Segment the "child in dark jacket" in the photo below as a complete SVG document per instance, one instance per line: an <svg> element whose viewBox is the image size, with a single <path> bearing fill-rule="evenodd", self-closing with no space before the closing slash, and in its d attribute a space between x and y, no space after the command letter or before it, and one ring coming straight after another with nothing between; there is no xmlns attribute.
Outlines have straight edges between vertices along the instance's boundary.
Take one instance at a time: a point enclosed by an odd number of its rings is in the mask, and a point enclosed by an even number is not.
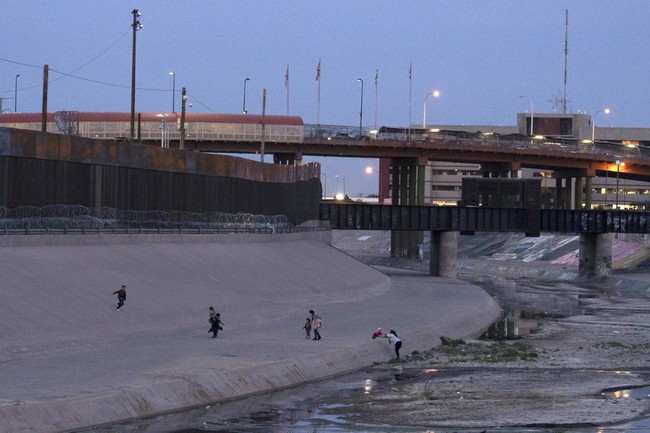
<svg viewBox="0 0 650 433"><path fill-rule="evenodd" d="M312 330L311 319L307 317L305 325L304 324L303 329L305 329L306 333L306 339L310 339L311 337L311 328Z"/></svg>

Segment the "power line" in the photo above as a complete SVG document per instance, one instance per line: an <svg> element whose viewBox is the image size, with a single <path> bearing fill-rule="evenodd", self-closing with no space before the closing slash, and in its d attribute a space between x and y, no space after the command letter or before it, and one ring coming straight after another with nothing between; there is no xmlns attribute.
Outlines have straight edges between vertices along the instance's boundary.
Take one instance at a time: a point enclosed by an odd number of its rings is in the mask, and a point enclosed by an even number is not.
<svg viewBox="0 0 650 433"><path fill-rule="evenodd" d="M102 56L126 36L130 31L130 25L125 32L117 39L93 58L71 71L66 73L52 69L49 69L64 76L50 81L54 82L64 77L68 77L93 82L99 84L115 87L122 87L122 86L91 79L89 79L73 75L76 72L95 61ZM37 69L41 69L43 66L25 63L3 58L0 58L0 61ZM36 85L19 89L20 90L29 90L40 87L42 85L38 84ZM5 90L0 92L9 92L15 90Z"/></svg>
<svg viewBox="0 0 650 433"><path fill-rule="evenodd" d="M69 72L71 74L81 69L94 61L100 57L104 54L114 46L127 35L130 31L130 25L129 28L115 41L105 49L102 51L96 56L87 62L75 69Z"/></svg>
<svg viewBox="0 0 650 433"><path fill-rule="evenodd" d="M216 111L209 107L205 104L192 95L188 93L187 92L188 97L190 97L197 103L206 109L211 112L216 113Z"/></svg>
<svg viewBox="0 0 650 433"><path fill-rule="evenodd" d="M125 88L130 88L130 86L112 83L84 77L60 71L53 68L49 68L50 71L62 75L62 76L79 80L112 87ZM27 67L35 68L41 70L42 66L33 65L2 58L0 58L0 61L16 64ZM137 90L157 92L170 92L171 90L167 89L153 88L137 88ZM27 90L40 87L40 84L20 89L18 90ZM15 90L4 90L0 92L12 92ZM89 61L82 67L90 63ZM82 69L80 67L75 70Z"/></svg>

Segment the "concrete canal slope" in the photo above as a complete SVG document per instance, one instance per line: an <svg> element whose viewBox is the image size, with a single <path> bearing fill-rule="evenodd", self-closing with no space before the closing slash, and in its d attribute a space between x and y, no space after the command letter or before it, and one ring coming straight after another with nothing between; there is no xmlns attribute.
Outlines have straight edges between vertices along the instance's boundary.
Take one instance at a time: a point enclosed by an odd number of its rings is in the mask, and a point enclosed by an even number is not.
<svg viewBox="0 0 650 433"><path fill-rule="evenodd" d="M404 342L402 354L430 349L439 343L439 336L462 337L478 334L499 316L499 306L478 287L456 280L435 278L412 272L371 268L330 246L330 232L264 235L98 235L0 236L0 432L57 432L188 408L326 378L391 358L393 353L386 340L371 341L370 336L375 327L397 330ZM306 340L302 327L311 308L324 318L321 341ZM207 317L210 304L222 315L225 330L215 339L209 338ZM117 312L114 291L126 283L128 298L122 310Z"/></svg>

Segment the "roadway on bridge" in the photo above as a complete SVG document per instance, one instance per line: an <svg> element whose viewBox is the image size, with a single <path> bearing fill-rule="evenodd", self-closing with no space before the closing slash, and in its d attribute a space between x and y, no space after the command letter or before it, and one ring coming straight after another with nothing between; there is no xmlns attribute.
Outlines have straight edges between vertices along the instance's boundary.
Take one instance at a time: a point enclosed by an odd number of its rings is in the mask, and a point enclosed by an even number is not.
<svg viewBox="0 0 650 433"><path fill-rule="evenodd" d="M273 235L206 235L150 236L146 235L6 236L0 238L0 257L4 266L0 278L0 329L0 432L56 432L180 409L317 380L390 359L394 356L386 340L372 342L370 335L376 326L396 329L404 341L403 354L429 349L438 344L440 335L462 338L479 333L497 318L500 307L480 288L457 280L436 278L409 271L380 272L329 246L329 231L313 234ZM311 307L325 318L322 341L306 340L302 327ZM209 338L207 317L209 304L221 312L226 329L215 339ZM127 301L123 311L116 312L114 291L122 284L127 284Z"/></svg>

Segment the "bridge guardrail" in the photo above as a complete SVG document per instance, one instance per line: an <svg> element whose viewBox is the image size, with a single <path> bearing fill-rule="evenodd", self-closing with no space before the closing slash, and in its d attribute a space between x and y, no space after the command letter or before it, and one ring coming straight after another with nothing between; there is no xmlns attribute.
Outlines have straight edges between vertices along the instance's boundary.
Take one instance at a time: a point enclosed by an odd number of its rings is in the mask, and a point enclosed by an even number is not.
<svg viewBox="0 0 650 433"><path fill-rule="evenodd" d="M439 142L461 146L474 146L478 144L497 147L549 150L554 152L605 155L614 163L617 158L650 160L650 148L632 145L627 145L606 141L579 140L567 137L539 136L530 136L519 134L499 134L483 132L446 131L429 130L420 128L389 128L390 132L381 133L383 127L376 131L371 131L366 128L353 127L355 126L304 124L305 140L349 141L357 141L361 140L413 142L424 145L428 142Z"/></svg>

